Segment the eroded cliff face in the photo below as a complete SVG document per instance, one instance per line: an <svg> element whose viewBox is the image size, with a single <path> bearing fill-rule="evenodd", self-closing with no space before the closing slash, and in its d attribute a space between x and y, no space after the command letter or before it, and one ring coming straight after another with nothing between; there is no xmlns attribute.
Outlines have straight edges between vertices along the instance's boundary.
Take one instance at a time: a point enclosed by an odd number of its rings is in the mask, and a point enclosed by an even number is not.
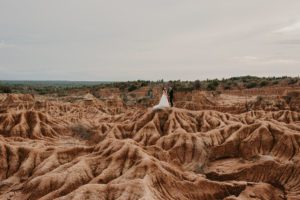
<svg viewBox="0 0 300 200"><path fill-rule="evenodd" d="M262 199L266 200L300 199L300 113L293 111L252 111L239 114L232 114L209 110L194 111L178 108L153 111L152 109L127 109L120 105L116 105L125 112L119 114L102 102L95 99L82 100L78 102L70 103L60 101L38 100L29 97L11 96L10 99L2 98L0 120L0 199L75 199L99 199L103 200L148 199L164 200L169 199L187 200L192 199Z"/></svg>

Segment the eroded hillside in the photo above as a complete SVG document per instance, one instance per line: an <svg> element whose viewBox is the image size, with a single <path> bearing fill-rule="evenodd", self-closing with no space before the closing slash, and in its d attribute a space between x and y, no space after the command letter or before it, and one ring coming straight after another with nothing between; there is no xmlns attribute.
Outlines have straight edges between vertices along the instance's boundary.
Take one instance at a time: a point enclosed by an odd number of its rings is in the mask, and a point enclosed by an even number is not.
<svg viewBox="0 0 300 200"><path fill-rule="evenodd" d="M43 97L36 98L31 95L2 95L0 99L0 199L45 199L74 199L99 199L103 200L148 199L164 200L169 199L187 200L192 199L224 199L228 200L241 199L288 200L300 199L300 112L287 110L270 111L254 109L250 111L237 114L206 109L194 111L182 108L175 108L155 111L150 108L127 107L119 98L103 101L90 95L82 99L68 101Z"/></svg>

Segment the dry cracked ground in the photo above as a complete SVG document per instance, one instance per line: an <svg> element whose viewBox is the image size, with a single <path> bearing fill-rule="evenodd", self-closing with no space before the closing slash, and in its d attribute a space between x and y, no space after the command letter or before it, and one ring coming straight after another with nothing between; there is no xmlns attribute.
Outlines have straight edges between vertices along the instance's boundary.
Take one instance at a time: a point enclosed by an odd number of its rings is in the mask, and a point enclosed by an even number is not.
<svg viewBox="0 0 300 200"><path fill-rule="evenodd" d="M120 115L107 108L105 104L96 99L87 101L67 102L46 99L38 100L30 95L9 95L1 97L0 116L0 199L33 200L37 199L50 200L75 200L88 199L111 200L115 199L122 200L152 199L163 200L173 199L182 200L198 199L205 200L223 199L228 200L256 199L267 200L300 199L300 113L286 110L278 111L253 111L240 114L230 114L209 110L197 111L175 108L156 111L149 109L125 109Z"/></svg>

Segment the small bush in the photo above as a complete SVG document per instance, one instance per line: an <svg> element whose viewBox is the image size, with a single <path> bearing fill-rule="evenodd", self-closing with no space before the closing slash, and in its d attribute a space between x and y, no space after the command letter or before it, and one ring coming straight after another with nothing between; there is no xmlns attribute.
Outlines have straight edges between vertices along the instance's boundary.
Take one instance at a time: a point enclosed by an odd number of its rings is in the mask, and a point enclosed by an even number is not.
<svg viewBox="0 0 300 200"><path fill-rule="evenodd" d="M224 90L230 90L231 88L231 86L229 85L224 85L223 89L224 87Z"/></svg>
<svg viewBox="0 0 300 200"><path fill-rule="evenodd" d="M291 102L292 98L291 96L283 96L283 97L287 104L289 104Z"/></svg>
<svg viewBox="0 0 300 200"><path fill-rule="evenodd" d="M58 91L57 94L58 97L63 97L67 96L67 92L64 90L62 89Z"/></svg>
<svg viewBox="0 0 300 200"><path fill-rule="evenodd" d="M257 102L259 102L263 101L263 97L261 96L257 96L256 99Z"/></svg>
<svg viewBox="0 0 300 200"><path fill-rule="evenodd" d="M243 83L246 83L250 81L255 81L259 79L260 78L253 76L251 76L247 75L249 76L244 76L240 77L240 78Z"/></svg>
<svg viewBox="0 0 300 200"><path fill-rule="evenodd" d="M300 92L298 91L292 91L288 92L286 96L283 97L287 104L288 102L288 104L294 99L296 99L300 97Z"/></svg>
<svg viewBox="0 0 300 200"><path fill-rule="evenodd" d="M245 86L247 89L248 87L248 89L257 87L257 83L255 82L251 82L249 84L248 82Z"/></svg>
<svg viewBox="0 0 300 200"><path fill-rule="evenodd" d="M219 84L219 80L216 79L211 82L216 88Z"/></svg>
<svg viewBox="0 0 300 200"><path fill-rule="evenodd" d="M177 85L176 89L177 91L188 92L193 91L194 88L192 87L186 86L178 87Z"/></svg>
<svg viewBox="0 0 300 200"><path fill-rule="evenodd" d="M85 140L89 140L91 138L91 134L86 126L85 126L81 124L76 124L72 126L71 129L75 136L76 136L80 138Z"/></svg>
<svg viewBox="0 0 300 200"><path fill-rule="evenodd" d="M208 84L206 88L208 91L215 91L217 86L214 85L216 84L213 84L212 82Z"/></svg>
<svg viewBox="0 0 300 200"><path fill-rule="evenodd" d="M195 90L199 90L201 88L201 84L200 80L196 80L195 82L194 80L193 87Z"/></svg>
<svg viewBox="0 0 300 200"><path fill-rule="evenodd" d="M298 79L294 78L288 80L288 85L292 85L297 83L298 81Z"/></svg>
<svg viewBox="0 0 300 200"><path fill-rule="evenodd" d="M139 88L135 85L130 85L128 88L129 93L130 92L135 90Z"/></svg>
<svg viewBox="0 0 300 200"><path fill-rule="evenodd" d="M259 84L260 87L263 87L268 85L268 82L264 80L265 81L261 81Z"/></svg>
<svg viewBox="0 0 300 200"><path fill-rule="evenodd" d="M223 85L223 89L225 90L229 90L233 87L230 86L232 86L234 82L230 81L225 81L225 83Z"/></svg>
<svg viewBox="0 0 300 200"><path fill-rule="evenodd" d="M284 109L284 105L285 107L284 102L285 101L279 100L277 102L276 100L275 106L280 109Z"/></svg>
<svg viewBox="0 0 300 200"><path fill-rule="evenodd" d="M5 93L12 93L12 89L10 87L6 86L0 86L0 92Z"/></svg>
<svg viewBox="0 0 300 200"><path fill-rule="evenodd" d="M298 91L291 91L287 93L287 96L290 96L292 98L299 98L300 96L300 92Z"/></svg>

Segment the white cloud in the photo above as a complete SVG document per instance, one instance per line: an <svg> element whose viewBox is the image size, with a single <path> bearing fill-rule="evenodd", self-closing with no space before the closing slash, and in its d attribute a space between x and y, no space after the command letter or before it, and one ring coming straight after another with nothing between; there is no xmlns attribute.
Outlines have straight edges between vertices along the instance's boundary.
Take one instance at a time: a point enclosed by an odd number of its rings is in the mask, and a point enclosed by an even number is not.
<svg viewBox="0 0 300 200"><path fill-rule="evenodd" d="M290 25L283 27L274 31L274 33L281 33L285 34L292 33L300 33L300 21L298 21L298 22L290 24Z"/></svg>

